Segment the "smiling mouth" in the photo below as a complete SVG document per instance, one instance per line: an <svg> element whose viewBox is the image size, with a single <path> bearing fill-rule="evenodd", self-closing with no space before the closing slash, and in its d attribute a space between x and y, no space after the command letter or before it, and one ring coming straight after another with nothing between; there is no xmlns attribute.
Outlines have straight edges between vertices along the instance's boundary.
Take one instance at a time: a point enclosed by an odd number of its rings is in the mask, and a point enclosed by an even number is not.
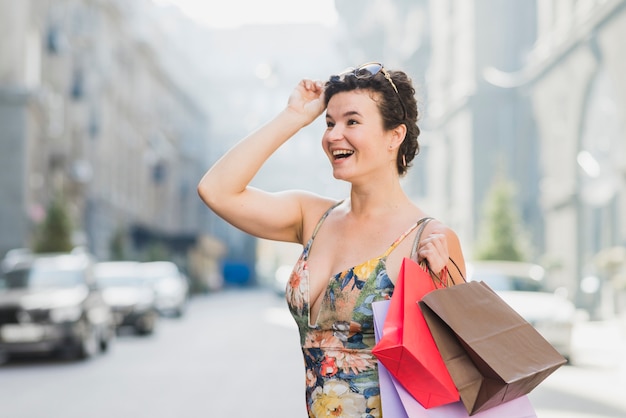
<svg viewBox="0 0 626 418"><path fill-rule="evenodd" d="M348 158L350 156L354 154L354 151L350 150L336 150L332 152L333 157L335 160Z"/></svg>

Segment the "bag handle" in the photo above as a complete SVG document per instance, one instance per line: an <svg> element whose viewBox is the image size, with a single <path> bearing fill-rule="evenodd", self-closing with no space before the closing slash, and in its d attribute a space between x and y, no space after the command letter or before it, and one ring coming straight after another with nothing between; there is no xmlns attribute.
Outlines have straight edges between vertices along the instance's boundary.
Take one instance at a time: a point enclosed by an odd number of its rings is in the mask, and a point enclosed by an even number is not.
<svg viewBox="0 0 626 418"><path fill-rule="evenodd" d="M410 258L416 262L418 262L417 257L417 250L421 237L426 226L430 221L435 219L430 217L426 217L417 222L421 224L416 234L416 236L411 249ZM418 264L428 272L436 288L443 287L448 287L447 276L445 281L431 269L426 258Z"/></svg>
<svg viewBox="0 0 626 418"><path fill-rule="evenodd" d="M418 223L419 224L421 223L417 232L410 254L410 258L415 261L417 262L417 249L423 232L426 226L430 221L434 219L435 218L430 217L426 217L419 220Z"/></svg>
<svg viewBox="0 0 626 418"><path fill-rule="evenodd" d="M440 286L449 287L449 275L445 266L444 268L444 272L441 276L434 272L430 267L426 259L421 263L421 265L427 269L436 286ZM423 232L427 224L435 218L430 217L426 217L417 222L421 224L419 228L411 250L410 257L413 260L417 262L417 249ZM449 256L449 259L455 267L463 281L467 282L457 263Z"/></svg>
<svg viewBox="0 0 626 418"><path fill-rule="evenodd" d="M464 282L466 283L467 281L460 269L456 262L450 257L449 258L449 259L455 267L463 281Z"/></svg>

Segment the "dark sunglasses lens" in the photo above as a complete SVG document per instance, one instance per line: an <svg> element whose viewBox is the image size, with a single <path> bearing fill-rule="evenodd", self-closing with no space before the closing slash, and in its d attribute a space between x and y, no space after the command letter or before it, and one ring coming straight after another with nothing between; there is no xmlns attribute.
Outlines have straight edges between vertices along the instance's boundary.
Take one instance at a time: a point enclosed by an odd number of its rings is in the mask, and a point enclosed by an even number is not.
<svg viewBox="0 0 626 418"><path fill-rule="evenodd" d="M369 64L362 66L357 69L356 69L354 73L357 78L366 78L371 77L377 74L382 69L382 65L374 63L375 64Z"/></svg>

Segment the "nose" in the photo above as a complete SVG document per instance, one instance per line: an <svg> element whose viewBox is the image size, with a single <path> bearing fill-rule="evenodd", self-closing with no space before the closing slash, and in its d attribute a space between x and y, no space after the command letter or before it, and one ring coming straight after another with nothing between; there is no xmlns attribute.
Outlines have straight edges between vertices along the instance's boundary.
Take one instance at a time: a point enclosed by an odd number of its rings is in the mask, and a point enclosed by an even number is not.
<svg viewBox="0 0 626 418"><path fill-rule="evenodd" d="M337 124L333 126L328 128L325 133L325 138L329 141L333 142L336 141L343 139L343 129L339 126L341 125Z"/></svg>

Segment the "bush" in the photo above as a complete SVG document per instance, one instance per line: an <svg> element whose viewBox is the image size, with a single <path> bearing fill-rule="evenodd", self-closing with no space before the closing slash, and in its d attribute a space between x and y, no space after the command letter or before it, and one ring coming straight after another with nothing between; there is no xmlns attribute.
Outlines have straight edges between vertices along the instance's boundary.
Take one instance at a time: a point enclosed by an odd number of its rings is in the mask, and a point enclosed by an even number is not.
<svg viewBox="0 0 626 418"><path fill-rule="evenodd" d="M66 207L60 198L55 198L47 208L46 217L40 228L38 236L35 245L35 251L39 253L56 252L66 252L71 251L73 247L72 238L72 228L69 216Z"/></svg>

